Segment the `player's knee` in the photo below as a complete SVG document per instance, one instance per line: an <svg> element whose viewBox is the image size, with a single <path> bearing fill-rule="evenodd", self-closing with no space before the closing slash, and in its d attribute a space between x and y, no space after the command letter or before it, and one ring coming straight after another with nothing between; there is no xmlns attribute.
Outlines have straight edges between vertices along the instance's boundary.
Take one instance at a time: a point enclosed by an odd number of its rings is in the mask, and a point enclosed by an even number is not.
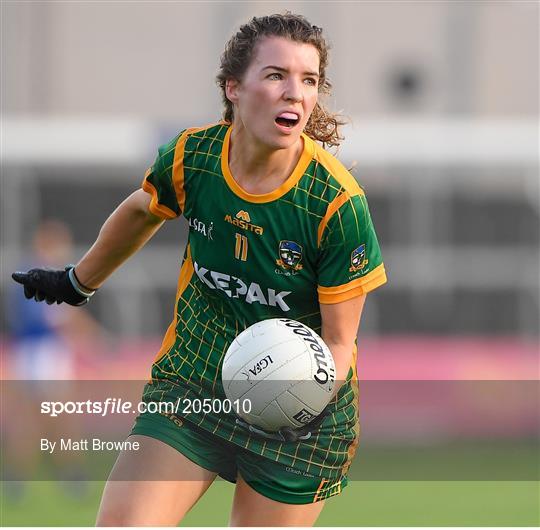
<svg viewBox="0 0 540 530"><path fill-rule="evenodd" d="M124 526L128 526L121 521L121 517L118 517L117 514L110 512L104 512L106 513L100 511L97 517L95 527L105 527Z"/></svg>
<svg viewBox="0 0 540 530"><path fill-rule="evenodd" d="M120 527L141 526L141 521L137 520L138 518L136 514L121 507L112 507L105 509L100 509L96 521L96 527Z"/></svg>
<svg viewBox="0 0 540 530"><path fill-rule="evenodd" d="M171 512L165 505L162 509L154 509L143 503L121 502L108 502L100 507L96 520L96 527L128 527L151 526L176 526L180 521L183 515L178 513L178 509Z"/></svg>

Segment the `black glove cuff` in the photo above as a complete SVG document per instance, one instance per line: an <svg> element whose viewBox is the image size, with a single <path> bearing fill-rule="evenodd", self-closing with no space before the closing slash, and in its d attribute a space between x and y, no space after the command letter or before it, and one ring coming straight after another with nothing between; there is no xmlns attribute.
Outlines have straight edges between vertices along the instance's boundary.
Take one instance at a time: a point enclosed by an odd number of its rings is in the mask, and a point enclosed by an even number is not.
<svg viewBox="0 0 540 530"><path fill-rule="evenodd" d="M90 289L81 284L78 279L74 271L74 265L69 265L65 267L68 273L68 277L73 287L78 294L86 298L92 297L95 293L97 289Z"/></svg>

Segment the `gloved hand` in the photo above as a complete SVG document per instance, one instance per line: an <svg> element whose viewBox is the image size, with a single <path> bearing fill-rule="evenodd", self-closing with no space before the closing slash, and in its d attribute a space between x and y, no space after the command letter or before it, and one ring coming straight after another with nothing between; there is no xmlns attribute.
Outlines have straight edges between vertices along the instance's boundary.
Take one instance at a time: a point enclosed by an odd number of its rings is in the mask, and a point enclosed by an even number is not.
<svg viewBox="0 0 540 530"><path fill-rule="evenodd" d="M236 424L246 430L251 434L262 439L266 439L275 440L283 442L298 442L308 440L311 436L320 426L329 413L326 407L323 412L316 417L309 423L304 426L296 428L288 427L283 427L279 429L279 431L272 432L266 431L259 427L250 424L239 418L236 419Z"/></svg>
<svg viewBox="0 0 540 530"><path fill-rule="evenodd" d="M33 298L38 302L45 300L47 304L60 303L64 302L70 305L79 306L86 304L89 300L96 290L90 289L82 285L75 276L74 270L74 266L70 264L66 266L64 270L40 269L32 269L27 272L16 272L12 274L12 279L24 286L24 294L27 299Z"/></svg>

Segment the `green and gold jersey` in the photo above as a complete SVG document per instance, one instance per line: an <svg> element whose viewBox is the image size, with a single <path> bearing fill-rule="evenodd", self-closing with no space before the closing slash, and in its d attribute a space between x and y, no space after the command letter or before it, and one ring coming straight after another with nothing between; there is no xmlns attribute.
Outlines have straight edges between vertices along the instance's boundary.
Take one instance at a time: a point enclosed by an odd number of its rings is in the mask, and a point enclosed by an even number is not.
<svg viewBox="0 0 540 530"><path fill-rule="evenodd" d="M168 220L183 215L189 222L189 238L179 276L173 321L168 329L152 368L152 378L144 392L145 401L176 401L180 399L224 398L220 369L226 350L235 337L248 326L263 319L283 317L299 320L320 333L321 323L319 304L337 303L371 291L385 282L386 278L379 247L363 191L347 170L334 157L303 134L304 148L295 170L278 189L263 195L248 194L236 183L229 170L228 159L231 124L221 122L206 127L187 130L159 149L158 157L145 176L142 188L152 195L150 209L156 215ZM326 419L317 435L297 445L256 439L236 425L234 414L190 413L185 419L231 442L263 456L329 478L339 477L349 465L358 437L357 409L356 354L348 378L331 405L333 413Z"/></svg>

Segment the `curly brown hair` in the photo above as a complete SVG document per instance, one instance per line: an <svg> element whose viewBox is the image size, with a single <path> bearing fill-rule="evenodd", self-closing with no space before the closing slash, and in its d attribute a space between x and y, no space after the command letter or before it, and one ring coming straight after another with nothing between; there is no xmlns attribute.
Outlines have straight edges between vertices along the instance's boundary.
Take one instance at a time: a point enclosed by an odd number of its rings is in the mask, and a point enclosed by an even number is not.
<svg viewBox="0 0 540 530"><path fill-rule="evenodd" d="M324 96L329 95L331 91L331 84L326 75L326 69L328 65L328 54L329 46L322 34L322 28L310 24L305 17L289 12L253 18L247 23L241 26L236 34L230 38L221 57L220 69L217 78L217 82L221 89L224 107L223 118L227 121L232 123L234 115L233 105L227 98L225 88L227 79L241 80L250 64L255 52L256 45L262 38L271 36L284 37L294 41L313 45L317 49L320 59L318 92ZM313 139L329 146L338 146L343 138L338 128L346 123L342 116L329 111L318 101L304 129L304 133Z"/></svg>

